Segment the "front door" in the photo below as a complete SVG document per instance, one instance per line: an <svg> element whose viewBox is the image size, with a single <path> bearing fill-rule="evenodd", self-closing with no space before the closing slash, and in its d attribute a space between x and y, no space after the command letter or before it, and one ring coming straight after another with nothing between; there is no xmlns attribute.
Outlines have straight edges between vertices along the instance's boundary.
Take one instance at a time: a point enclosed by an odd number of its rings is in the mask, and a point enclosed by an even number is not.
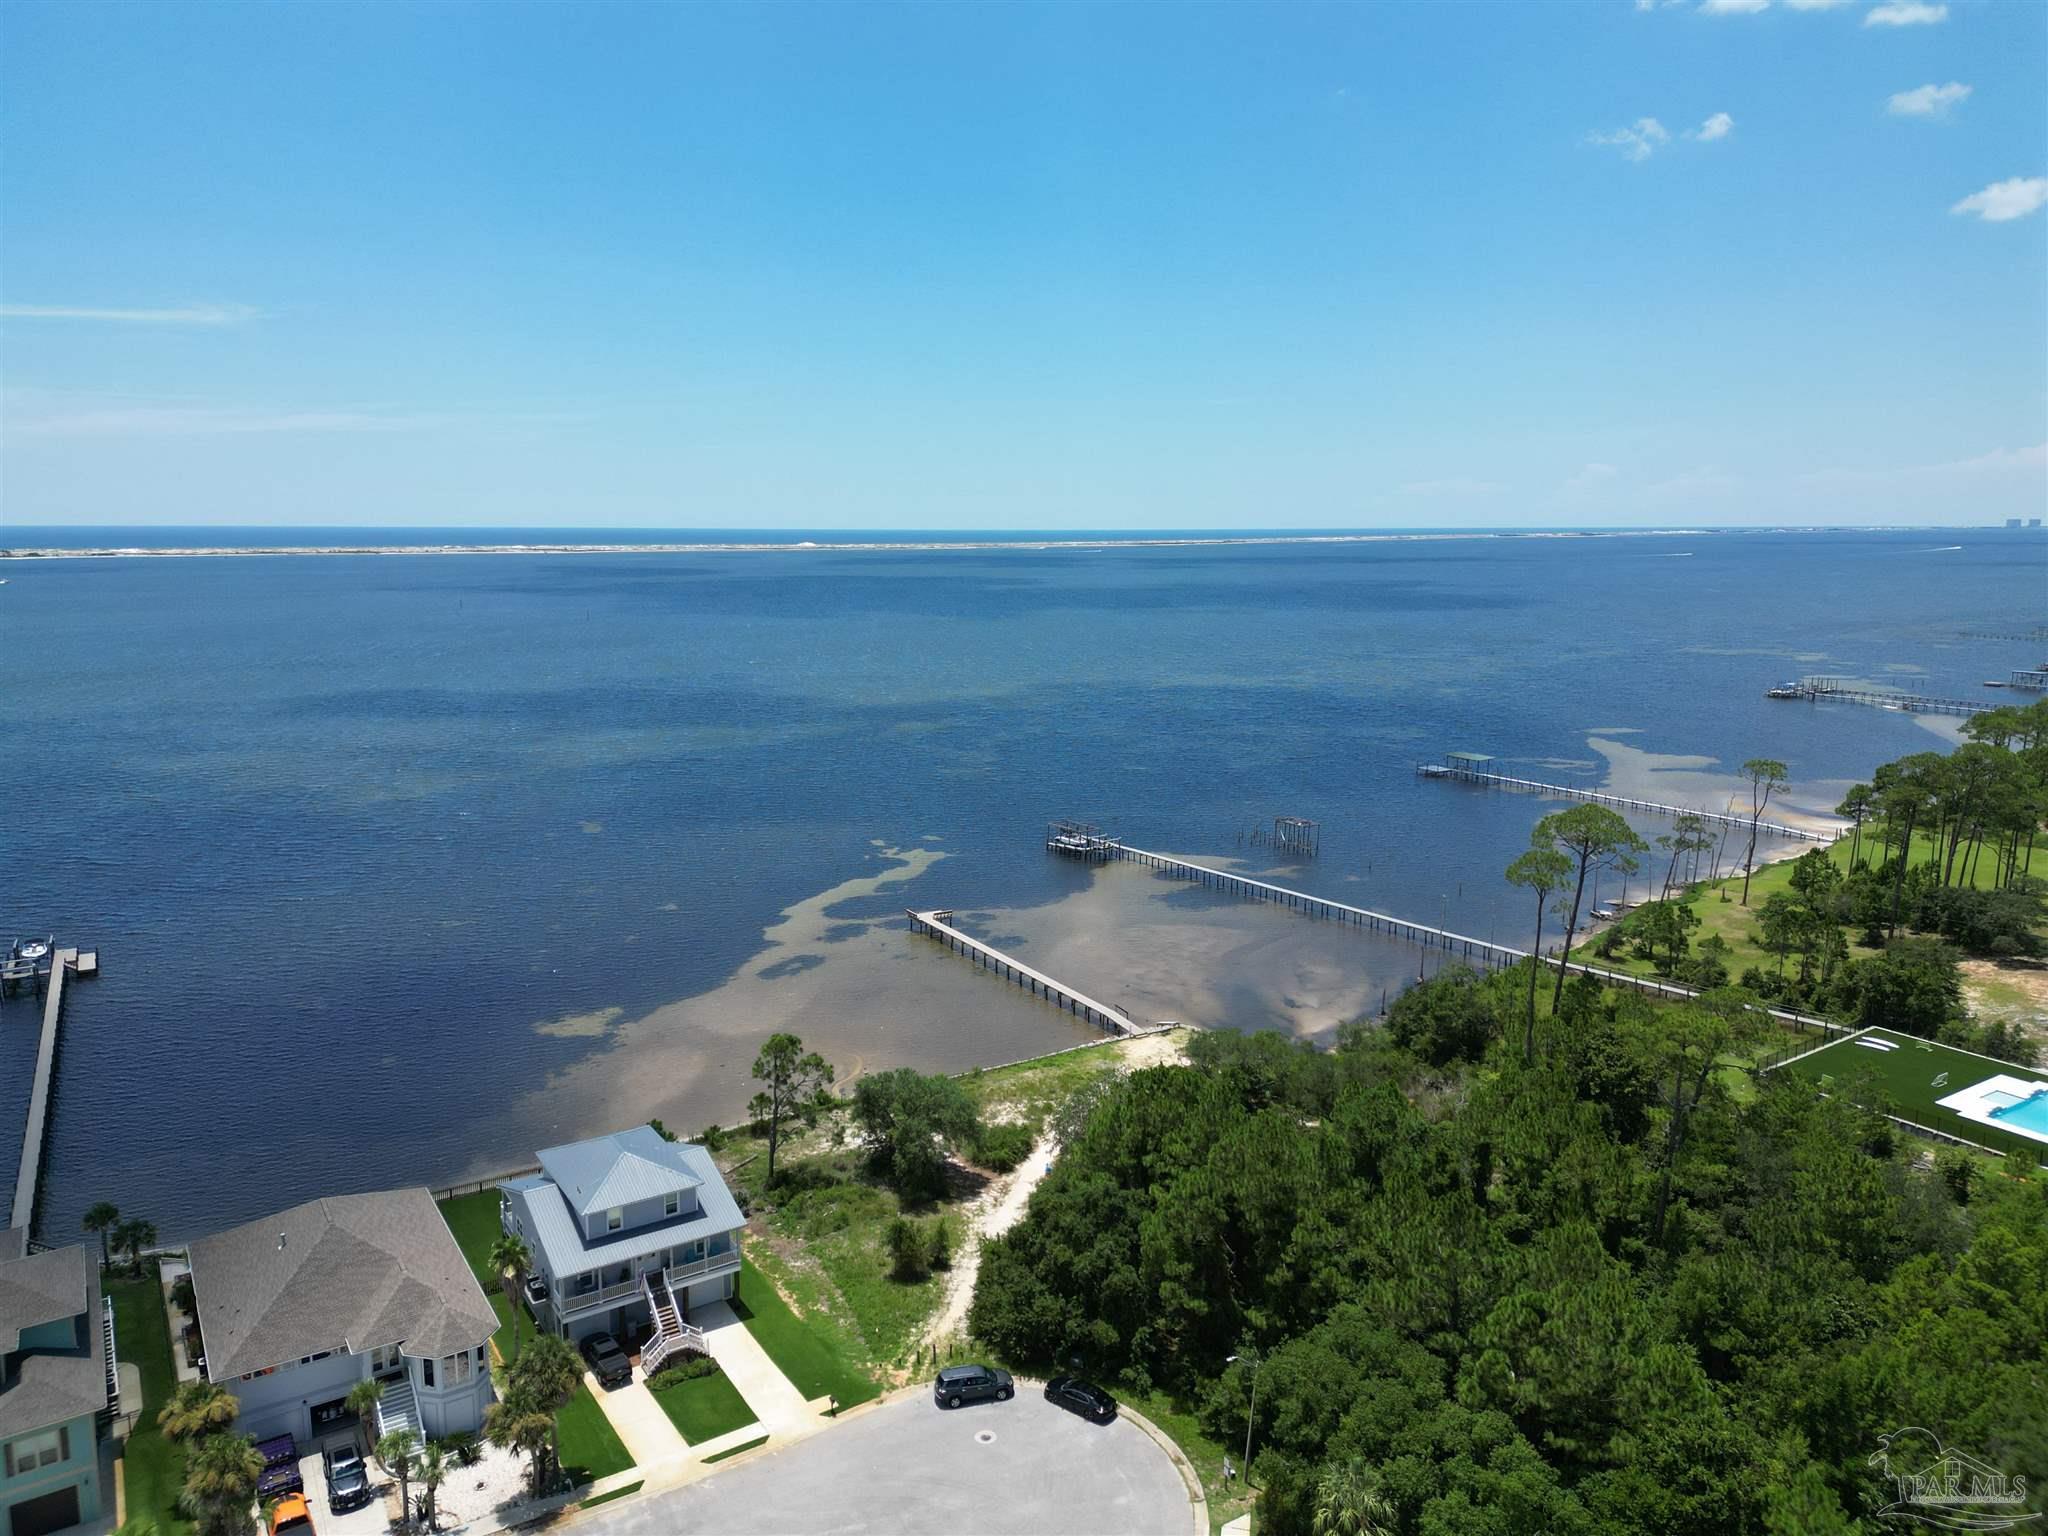
<svg viewBox="0 0 2048 1536"><path fill-rule="evenodd" d="M18 1503L11 1508L11 1536L44 1536L80 1523L78 1488L73 1486Z"/></svg>

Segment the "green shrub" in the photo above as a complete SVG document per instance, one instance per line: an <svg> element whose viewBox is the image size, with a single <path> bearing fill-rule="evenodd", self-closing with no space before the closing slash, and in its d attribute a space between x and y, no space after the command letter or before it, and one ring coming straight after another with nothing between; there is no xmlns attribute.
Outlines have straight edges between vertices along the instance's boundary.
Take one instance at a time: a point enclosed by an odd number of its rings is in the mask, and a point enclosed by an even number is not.
<svg viewBox="0 0 2048 1536"><path fill-rule="evenodd" d="M1022 1123L1007 1123L985 1126L973 1150L973 1159L982 1166L997 1172L1010 1172L1028 1157L1037 1140L1038 1130L1037 1125Z"/></svg>
<svg viewBox="0 0 2048 1536"><path fill-rule="evenodd" d="M898 1215L888 1223L885 1240L891 1260L891 1277L899 1281L913 1282L925 1279L930 1273L929 1247L919 1223Z"/></svg>
<svg viewBox="0 0 2048 1536"><path fill-rule="evenodd" d="M714 1358L704 1354L689 1354L679 1357L664 1365L647 1384L652 1391L666 1390L687 1381L719 1374L720 1368Z"/></svg>

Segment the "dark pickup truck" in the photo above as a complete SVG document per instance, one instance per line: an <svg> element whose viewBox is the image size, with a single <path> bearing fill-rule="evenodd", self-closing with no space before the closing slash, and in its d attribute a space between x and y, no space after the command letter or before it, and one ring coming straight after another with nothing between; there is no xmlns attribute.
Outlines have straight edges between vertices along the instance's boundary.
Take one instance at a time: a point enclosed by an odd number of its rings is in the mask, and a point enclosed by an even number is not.
<svg viewBox="0 0 2048 1536"><path fill-rule="evenodd" d="M265 1464L257 1483L258 1500L266 1502L292 1492L303 1492L303 1481L299 1463L299 1455L293 1436L286 1434L259 1442L255 1448Z"/></svg>

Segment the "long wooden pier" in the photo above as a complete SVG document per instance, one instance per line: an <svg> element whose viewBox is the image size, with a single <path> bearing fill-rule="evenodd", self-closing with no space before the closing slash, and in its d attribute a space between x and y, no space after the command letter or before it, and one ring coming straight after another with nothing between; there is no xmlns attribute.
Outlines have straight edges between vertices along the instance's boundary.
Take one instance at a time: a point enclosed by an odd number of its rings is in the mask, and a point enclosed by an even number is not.
<svg viewBox="0 0 2048 1536"><path fill-rule="evenodd" d="M47 977L43 1013L10 1217L9 1227L33 1228L41 1159L46 1137L48 1100L52 1081L65 984L80 958L77 949L54 949Z"/></svg>
<svg viewBox="0 0 2048 1536"><path fill-rule="evenodd" d="M1748 828L1751 820L1738 814L1708 811L1571 786L1553 784L1475 770L1455 764L1421 764L1416 771L1421 776L1531 792L1670 816L1690 815L1711 824ZM1832 843L1842 834L1770 821L1758 821L1758 831L1776 836L1820 843Z"/></svg>
<svg viewBox="0 0 2048 1536"><path fill-rule="evenodd" d="M1904 693L1854 686L1848 679L1815 676L1802 678L1796 686L1810 701L1833 700L1883 707L1913 713L1941 713L1968 716L1986 711L1998 706L1980 701Z"/></svg>
<svg viewBox="0 0 2048 1536"><path fill-rule="evenodd" d="M922 911L906 909L913 931L931 936L1046 1000L1119 1035L1150 1033L1121 1009L1099 1001L1048 976L954 927L948 920L956 915L950 910L938 909Z"/></svg>
<svg viewBox="0 0 2048 1536"><path fill-rule="evenodd" d="M1530 958L1533 952L1335 901L1182 859L1120 844L1117 855L1174 876L1246 898L1275 902L1324 920L1350 923L1364 930L1434 948L1493 967L1505 967ZM1699 997L1698 989L1570 960L1564 964L1569 973L1588 976L1607 984L1681 1001ZM1780 1021L1803 1028L1818 1028L1827 1033L1846 1033L1844 1026L1789 1010L1770 1008L1762 1010ZM1540 958L1547 967L1559 963L1554 949Z"/></svg>

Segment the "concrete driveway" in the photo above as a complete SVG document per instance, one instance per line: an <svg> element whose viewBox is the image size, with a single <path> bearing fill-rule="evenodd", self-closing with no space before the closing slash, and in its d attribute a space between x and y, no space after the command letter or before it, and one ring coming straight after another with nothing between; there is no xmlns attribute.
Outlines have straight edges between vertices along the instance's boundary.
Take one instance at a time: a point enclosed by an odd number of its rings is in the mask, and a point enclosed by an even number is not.
<svg viewBox="0 0 2048 1536"><path fill-rule="evenodd" d="M676 1489L599 1508L577 1521L577 1536L671 1536L676 1531L745 1532L766 1536L1031 1536L1194 1536L1195 1515L1186 1486L1166 1452L1132 1422L1092 1425L1045 1402L1038 1387L1027 1385L1013 1401L941 1411L924 1392L872 1409L778 1452L767 1452Z"/></svg>

